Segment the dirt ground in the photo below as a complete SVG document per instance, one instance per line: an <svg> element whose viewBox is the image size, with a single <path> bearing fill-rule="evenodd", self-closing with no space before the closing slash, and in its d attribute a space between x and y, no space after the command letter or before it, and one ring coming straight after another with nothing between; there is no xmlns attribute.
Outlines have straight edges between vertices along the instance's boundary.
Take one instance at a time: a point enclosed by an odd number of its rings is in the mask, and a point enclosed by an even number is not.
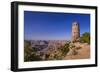
<svg viewBox="0 0 100 73"><path fill-rule="evenodd" d="M72 59L89 59L90 57L90 45L85 45L80 49L78 50L78 54L76 55L69 55L71 56L66 55L65 59L71 60Z"/></svg>

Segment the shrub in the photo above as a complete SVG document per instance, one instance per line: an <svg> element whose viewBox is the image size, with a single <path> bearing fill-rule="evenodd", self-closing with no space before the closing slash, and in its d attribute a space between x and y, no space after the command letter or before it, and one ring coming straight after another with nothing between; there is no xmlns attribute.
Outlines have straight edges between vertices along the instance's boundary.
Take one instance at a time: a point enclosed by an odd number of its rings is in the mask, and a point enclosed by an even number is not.
<svg viewBox="0 0 100 73"><path fill-rule="evenodd" d="M82 43L86 43L90 44L90 33L86 32L80 37L80 42Z"/></svg>
<svg viewBox="0 0 100 73"><path fill-rule="evenodd" d="M76 47L77 50L81 49L83 47Z"/></svg>
<svg viewBox="0 0 100 73"><path fill-rule="evenodd" d="M29 61L38 61L43 60L39 57L41 56L39 56L34 53L33 54L29 56Z"/></svg>
<svg viewBox="0 0 100 73"><path fill-rule="evenodd" d="M63 56L65 56L69 51L69 43L66 43L65 45L60 48L60 50Z"/></svg>

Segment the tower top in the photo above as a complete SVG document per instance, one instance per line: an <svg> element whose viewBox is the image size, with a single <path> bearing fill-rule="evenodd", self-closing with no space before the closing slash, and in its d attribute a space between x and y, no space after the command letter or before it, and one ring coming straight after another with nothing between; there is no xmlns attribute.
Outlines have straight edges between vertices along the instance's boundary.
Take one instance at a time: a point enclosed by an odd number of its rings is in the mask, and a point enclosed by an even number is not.
<svg viewBox="0 0 100 73"><path fill-rule="evenodd" d="M76 21L75 21L71 24L74 25L78 25L80 24Z"/></svg>

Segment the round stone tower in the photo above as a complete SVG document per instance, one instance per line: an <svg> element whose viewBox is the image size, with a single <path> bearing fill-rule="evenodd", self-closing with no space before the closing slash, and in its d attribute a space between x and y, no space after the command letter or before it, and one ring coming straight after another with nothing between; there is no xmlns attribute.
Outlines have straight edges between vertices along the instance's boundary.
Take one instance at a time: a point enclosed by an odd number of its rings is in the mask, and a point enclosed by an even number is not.
<svg viewBox="0 0 100 73"><path fill-rule="evenodd" d="M77 41L75 40L79 39L80 35L80 31L79 24L78 22L73 22L72 25L72 41Z"/></svg>

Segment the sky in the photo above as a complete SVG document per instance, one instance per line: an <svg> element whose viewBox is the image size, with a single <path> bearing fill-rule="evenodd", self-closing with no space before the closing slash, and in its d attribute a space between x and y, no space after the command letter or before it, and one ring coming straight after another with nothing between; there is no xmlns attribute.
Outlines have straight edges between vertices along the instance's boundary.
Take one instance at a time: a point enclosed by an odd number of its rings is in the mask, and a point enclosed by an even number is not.
<svg viewBox="0 0 100 73"><path fill-rule="evenodd" d="M70 40L71 38L71 34L72 24L75 20L76 21L79 23L80 27L80 35L81 35L85 32L90 32L90 14L86 14L68 13L48 12L38 12L28 11L24 11L24 39L27 40Z"/></svg>

